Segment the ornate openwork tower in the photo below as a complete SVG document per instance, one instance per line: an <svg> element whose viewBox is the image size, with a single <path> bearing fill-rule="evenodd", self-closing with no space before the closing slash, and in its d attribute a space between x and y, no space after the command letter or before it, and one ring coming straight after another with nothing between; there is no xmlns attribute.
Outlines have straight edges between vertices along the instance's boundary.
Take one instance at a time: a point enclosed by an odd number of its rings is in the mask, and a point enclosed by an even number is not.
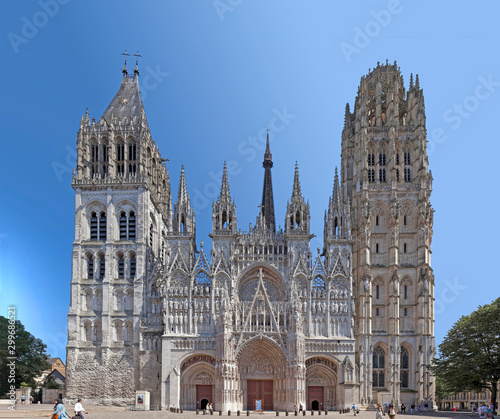
<svg viewBox="0 0 500 419"><path fill-rule="evenodd" d="M294 172L291 197L286 205L284 230L276 230L271 170L273 162L268 138L264 155L264 187L256 223L245 232L238 228L235 202L231 196L227 170L224 163L220 194L212 207L211 251L196 245L195 215L189 197L184 167L181 171L177 200L173 206L168 172L149 130L139 90L137 65L132 76L124 67L121 88L98 122L84 114L77 137L78 161L72 184L76 195L75 238L72 257L71 306L68 316L67 397L84 397L88 404L133 404L136 390L150 391L152 405L190 409L202 408L210 402L220 410L253 409L253 400L263 400L265 410L289 410L301 402L309 409L347 408L354 402L368 408L376 402L431 401L435 383L426 368L434 353L433 328L433 277L429 262L433 211L429 202L432 178L427 166L423 94L416 79L406 93L398 67L386 63L362 78L352 114L347 106L342 141L341 179L335 169L333 189L324 218L323 251L310 252L310 205L303 197L297 163Z"/></svg>
<svg viewBox="0 0 500 419"><path fill-rule="evenodd" d="M434 394L434 381L427 368L435 352L433 326L434 278L430 264L433 214L429 199L432 189L432 176L428 168L426 145L425 110L423 94L417 75L414 81L411 75L409 89L405 90L402 76L398 67L387 63L378 66L362 78L352 114L347 104L342 139L342 199L352 202L352 232L353 236L352 265L356 293L359 303L357 308L358 362L360 366L361 403L387 401L408 403L415 400L430 400Z"/></svg>

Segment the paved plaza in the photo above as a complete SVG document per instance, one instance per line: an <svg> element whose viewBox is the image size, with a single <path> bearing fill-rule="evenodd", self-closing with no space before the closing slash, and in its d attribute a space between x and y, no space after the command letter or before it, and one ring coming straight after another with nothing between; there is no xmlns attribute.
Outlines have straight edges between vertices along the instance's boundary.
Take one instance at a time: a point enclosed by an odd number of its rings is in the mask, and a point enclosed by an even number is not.
<svg viewBox="0 0 500 419"><path fill-rule="evenodd" d="M200 419L204 417L201 413L197 416L195 411L184 411L184 413L174 413L167 411L151 411L147 412L129 411L121 407L106 407L90 406L84 419L130 419L134 418L141 419ZM11 411L7 409L7 405L0 405L0 418L39 418L52 412L52 406L48 404L44 405L16 405L16 411ZM470 419L470 412L447 412L427 412L420 415L400 414L396 418L418 416L429 418L452 419ZM326 419L348 419L354 416L352 413L344 414L343 415L336 411L327 413L326 418L323 412L320 417ZM250 417L266 419L276 418L276 412L272 412L256 413L250 412ZM362 411L355 417L358 419L375 419L375 411ZM279 417L286 417L285 412L279 412ZM68 404L67 409L70 415L72 406ZM236 413L232 412L230 417L236 419ZM246 417L246 412L241 412L241 418ZM227 411L220 416L221 417L228 417ZM213 416L219 417L219 412L214 412ZM307 412L306 417L311 417L311 412ZM315 412L313 417L318 418L318 412ZM294 416L291 413L290 418ZM389 419L386 414L385 418Z"/></svg>

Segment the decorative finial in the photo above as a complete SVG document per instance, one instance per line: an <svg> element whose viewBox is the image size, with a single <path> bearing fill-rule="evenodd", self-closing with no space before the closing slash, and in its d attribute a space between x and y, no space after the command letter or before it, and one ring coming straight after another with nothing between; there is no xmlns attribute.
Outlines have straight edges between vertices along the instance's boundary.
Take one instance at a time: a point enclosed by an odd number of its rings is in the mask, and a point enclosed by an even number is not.
<svg viewBox="0 0 500 419"><path fill-rule="evenodd" d="M142 54L141 56L137 50L136 54L132 54L136 57L136 65L134 70L134 74L139 75L138 64L138 58L141 57L142 57Z"/></svg>
<svg viewBox="0 0 500 419"><path fill-rule="evenodd" d="M129 55L126 49L124 53L122 53L120 54L125 56L124 61L124 67L122 71L122 72L124 75L128 74L127 70L127 66L126 59L127 61L127 56L130 56L130 53Z"/></svg>

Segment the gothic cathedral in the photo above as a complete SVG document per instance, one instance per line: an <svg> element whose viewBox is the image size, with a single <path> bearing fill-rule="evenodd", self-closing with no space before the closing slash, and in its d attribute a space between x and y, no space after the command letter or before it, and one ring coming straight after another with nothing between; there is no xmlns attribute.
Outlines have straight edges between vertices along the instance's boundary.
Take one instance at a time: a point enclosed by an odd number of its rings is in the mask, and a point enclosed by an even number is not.
<svg viewBox="0 0 500 419"><path fill-rule="evenodd" d="M68 316L67 398L83 397L87 404L133 404L136 390L150 391L152 405L195 410L211 402L216 410L254 410L254 400L262 400L264 410L291 410L301 402L308 410L342 409L355 403L369 409L379 402L411 403L423 401L433 405L434 379L427 368L435 352L433 325L434 277L430 266L433 214L429 199L433 177L428 169L424 99L417 75L406 90L397 63L378 66L362 77L352 113L347 104L341 146L341 174L332 171L333 189L324 218L324 246L316 251L310 250L310 208L302 193L297 165L294 174L292 195L286 207L285 230L276 230L271 171L274 163L268 141L263 160L264 183L260 210L255 224L247 231L238 228L235 202L231 197L226 167L222 176L220 194L212 209L211 250L197 244L195 218L182 167L177 197L173 204L168 170L149 129L139 90L137 66L131 75L125 67L120 89L97 123L86 111L77 136L77 166L72 182L76 196L70 308Z"/></svg>

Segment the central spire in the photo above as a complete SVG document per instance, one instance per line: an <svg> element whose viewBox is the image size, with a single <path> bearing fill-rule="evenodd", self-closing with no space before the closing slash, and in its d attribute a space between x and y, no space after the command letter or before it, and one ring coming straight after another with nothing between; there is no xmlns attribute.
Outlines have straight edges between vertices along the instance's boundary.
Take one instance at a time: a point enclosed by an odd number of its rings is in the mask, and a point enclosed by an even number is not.
<svg viewBox="0 0 500 419"><path fill-rule="evenodd" d="M269 127L267 130L267 137L266 150L264 156L263 167L265 168L265 172L263 190L261 209L261 212L265 219L265 224L269 230L274 233L276 228L275 227L275 221L274 202L272 185L271 168L273 167L272 156L270 151L269 140Z"/></svg>

